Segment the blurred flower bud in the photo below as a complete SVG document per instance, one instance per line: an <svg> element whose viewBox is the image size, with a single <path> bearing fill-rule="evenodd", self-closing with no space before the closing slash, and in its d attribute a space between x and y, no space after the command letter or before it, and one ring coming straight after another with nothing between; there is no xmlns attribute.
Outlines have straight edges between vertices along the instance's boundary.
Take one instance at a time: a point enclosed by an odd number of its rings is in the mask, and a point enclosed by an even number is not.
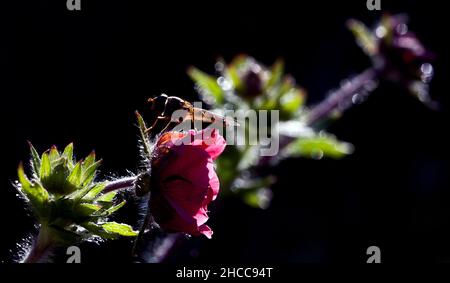
<svg viewBox="0 0 450 283"><path fill-rule="evenodd" d="M408 30L406 15L384 15L381 20L372 31L367 28L361 22L354 20L349 20L349 27L355 35L358 43L362 48L371 58L375 69L383 79L399 83L411 92L423 102L429 106L434 107L434 103L428 95L428 84L432 79L434 72L433 67L431 64L435 56L425 48L416 35Z"/></svg>
<svg viewBox="0 0 450 283"><path fill-rule="evenodd" d="M242 97L253 98L258 96L262 94L263 92L263 81L259 72L258 73L251 69L247 70L246 70L242 76L242 87L239 91L238 89L238 94L242 96Z"/></svg>

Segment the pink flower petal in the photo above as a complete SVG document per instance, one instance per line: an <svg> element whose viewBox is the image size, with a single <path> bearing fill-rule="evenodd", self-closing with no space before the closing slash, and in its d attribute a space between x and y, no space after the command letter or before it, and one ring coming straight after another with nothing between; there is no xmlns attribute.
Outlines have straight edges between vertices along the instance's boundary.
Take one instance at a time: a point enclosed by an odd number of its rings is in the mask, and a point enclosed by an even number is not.
<svg viewBox="0 0 450 283"><path fill-rule="evenodd" d="M155 183L154 193L150 201L150 208L156 220L164 230L188 233L192 235L204 235L210 239L213 231L205 224L208 220L207 207L210 202L216 199L219 192L219 180L214 168L213 160L222 153L226 145L225 141L218 131L214 129L196 132L191 130L187 133L167 133L161 136L157 143L155 151L155 157L152 161L152 179Z"/></svg>

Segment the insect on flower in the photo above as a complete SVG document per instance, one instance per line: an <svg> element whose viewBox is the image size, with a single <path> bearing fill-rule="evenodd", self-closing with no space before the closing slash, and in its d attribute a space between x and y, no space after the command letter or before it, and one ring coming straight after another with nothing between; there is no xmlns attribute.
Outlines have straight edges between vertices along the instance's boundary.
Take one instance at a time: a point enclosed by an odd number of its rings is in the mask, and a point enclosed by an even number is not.
<svg viewBox="0 0 450 283"><path fill-rule="evenodd" d="M193 122L198 121L209 123L222 122L224 126L240 126L233 118L219 115L205 109L194 107L191 103L176 96L167 96L166 94L162 94L156 97L148 99L148 101L151 105L151 110L154 111L157 117L154 123L145 131L148 133L157 125L158 121L162 121L166 122L166 126L163 128L162 132L167 129L171 122L180 124L184 121L189 120ZM181 117L177 115L175 119L173 115L178 110L185 111L185 115Z"/></svg>

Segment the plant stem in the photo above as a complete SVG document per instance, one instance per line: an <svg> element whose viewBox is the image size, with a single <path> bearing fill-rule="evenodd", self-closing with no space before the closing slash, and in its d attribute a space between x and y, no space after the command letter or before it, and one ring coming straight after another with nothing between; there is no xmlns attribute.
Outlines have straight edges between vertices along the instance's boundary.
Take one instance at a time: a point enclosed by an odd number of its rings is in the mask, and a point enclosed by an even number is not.
<svg viewBox="0 0 450 283"><path fill-rule="evenodd" d="M165 263L169 260L171 255L174 253L185 238L184 234L180 232L167 234L158 228L156 226L150 230L146 236L146 245L139 253L134 255L141 260L138 262L153 263Z"/></svg>
<svg viewBox="0 0 450 283"><path fill-rule="evenodd" d="M176 248L185 237L183 233L176 233L174 234L168 235L164 240L159 246L159 247L155 249L152 256L149 261L151 263L167 263L167 261L170 257L170 256L176 249Z"/></svg>
<svg viewBox="0 0 450 283"><path fill-rule="evenodd" d="M39 230L39 233L37 238L32 248L27 256L23 261L23 263L36 263L40 262L43 258L45 256L46 256L49 251L54 245L52 238L50 237L50 233L47 227L45 226L41 226Z"/></svg>
<svg viewBox="0 0 450 283"><path fill-rule="evenodd" d="M102 192L105 193L118 190L127 189L133 187L137 178L138 177L126 177L113 181L109 182L105 187Z"/></svg>
<svg viewBox="0 0 450 283"><path fill-rule="evenodd" d="M308 115L306 123L307 125L311 126L324 119L328 118L341 104L346 102L351 101L352 97L356 94L364 89L376 80L377 76L377 72L373 68L369 68L357 76L347 82L339 89L332 93L323 101L317 105L312 109ZM367 91L371 91L370 87Z"/></svg>

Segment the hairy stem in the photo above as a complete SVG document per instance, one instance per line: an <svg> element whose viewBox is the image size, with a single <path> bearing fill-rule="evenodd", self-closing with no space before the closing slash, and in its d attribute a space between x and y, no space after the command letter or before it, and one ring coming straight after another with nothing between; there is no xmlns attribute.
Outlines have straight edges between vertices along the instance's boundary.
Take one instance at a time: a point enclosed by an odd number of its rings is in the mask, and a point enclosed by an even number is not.
<svg viewBox="0 0 450 283"><path fill-rule="evenodd" d="M175 251L177 246L181 244L181 242L185 237L183 233L175 233L173 234L167 235L157 248L154 249L152 255L149 259L149 263L167 263L167 261L170 257L171 254Z"/></svg>
<svg viewBox="0 0 450 283"><path fill-rule="evenodd" d="M41 226L39 230L39 233L37 238L29 253L25 259L24 258L23 263L37 263L42 261L42 260L48 253L54 245L54 243L52 239L49 231L47 227L45 226Z"/></svg>
<svg viewBox="0 0 450 283"><path fill-rule="evenodd" d="M356 94L372 84L376 80L377 76L377 72L373 68L369 68L357 76L345 83L341 88L334 92L327 98L312 109L308 115L306 123L311 126L329 117L333 112L339 108L341 104L346 102L351 101L352 97ZM365 91L371 91L370 87Z"/></svg>
<svg viewBox="0 0 450 283"><path fill-rule="evenodd" d="M113 191L131 188L134 187L136 179L138 178L134 177L126 177L114 181L108 182L108 183L105 187L102 192L105 193L107 193Z"/></svg>

